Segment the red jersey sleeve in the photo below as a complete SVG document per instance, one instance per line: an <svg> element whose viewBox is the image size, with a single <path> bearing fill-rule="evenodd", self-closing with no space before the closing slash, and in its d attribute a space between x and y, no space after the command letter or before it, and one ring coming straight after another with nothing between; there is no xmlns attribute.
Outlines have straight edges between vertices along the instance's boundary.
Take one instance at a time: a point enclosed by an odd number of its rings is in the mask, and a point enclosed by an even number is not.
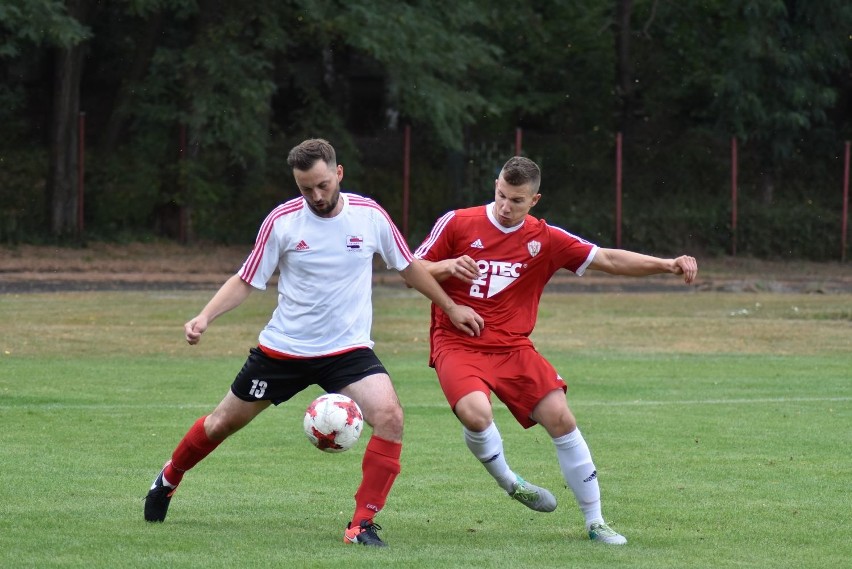
<svg viewBox="0 0 852 569"><path fill-rule="evenodd" d="M582 276L598 250L598 246L559 227L548 225L551 241L551 262L554 266L554 272L559 268L565 268L580 276Z"/></svg>
<svg viewBox="0 0 852 569"><path fill-rule="evenodd" d="M430 233L423 242L416 250L414 256L417 258L433 262L444 260L455 256L452 223L455 218L455 211L450 211L437 220Z"/></svg>

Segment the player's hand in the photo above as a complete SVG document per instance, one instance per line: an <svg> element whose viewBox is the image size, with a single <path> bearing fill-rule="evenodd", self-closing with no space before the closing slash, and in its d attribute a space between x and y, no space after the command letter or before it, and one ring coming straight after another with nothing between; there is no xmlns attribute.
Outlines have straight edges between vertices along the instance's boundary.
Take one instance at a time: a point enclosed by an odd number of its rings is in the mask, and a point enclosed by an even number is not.
<svg viewBox="0 0 852 569"><path fill-rule="evenodd" d="M478 265L472 258L464 254L463 256L449 260L449 271L451 276L459 279L467 283L471 283L480 277L480 273Z"/></svg>
<svg viewBox="0 0 852 569"><path fill-rule="evenodd" d="M674 260L674 274L683 275L685 284L691 284L696 278L698 271L697 262L695 258L691 256L684 255L679 257Z"/></svg>
<svg viewBox="0 0 852 569"><path fill-rule="evenodd" d="M470 307L457 305L447 314L455 326L460 330L470 336L480 336L484 326L484 319Z"/></svg>
<svg viewBox="0 0 852 569"><path fill-rule="evenodd" d="M207 319L201 316L197 316L185 324L185 337L187 342L191 345L197 344L200 340L202 335L206 330L208 326L208 322Z"/></svg>

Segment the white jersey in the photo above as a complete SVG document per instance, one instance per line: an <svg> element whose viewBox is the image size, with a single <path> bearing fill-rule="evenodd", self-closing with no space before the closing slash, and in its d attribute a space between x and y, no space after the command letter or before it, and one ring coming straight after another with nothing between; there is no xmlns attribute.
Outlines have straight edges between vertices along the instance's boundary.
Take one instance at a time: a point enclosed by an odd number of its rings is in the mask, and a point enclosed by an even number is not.
<svg viewBox="0 0 852 569"><path fill-rule="evenodd" d="M269 322L259 335L259 343L264 347L288 356L313 357L334 354L361 347L372 348L374 344L370 337L372 321L372 267L374 254L379 253L390 269L403 270L411 263L413 257L403 237L384 209L371 199L341 191L342 211L332 218L322 218L312 212L302 197L291 200L279 206L268 215L260 228L254 248L238 273L241 280L262 291L277 268L279 273L278 290L278 305Z"/></svg>

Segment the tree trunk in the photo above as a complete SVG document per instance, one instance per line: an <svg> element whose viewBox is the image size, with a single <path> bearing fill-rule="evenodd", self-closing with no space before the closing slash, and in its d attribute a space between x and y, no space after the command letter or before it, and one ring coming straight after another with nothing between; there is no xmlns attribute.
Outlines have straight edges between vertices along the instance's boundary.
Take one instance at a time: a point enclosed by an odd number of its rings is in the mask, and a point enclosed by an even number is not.
<svg viewBox="0 0 852 569"><path fill-rule="evenodd" d="M78 181L78 132L80 68L82 64L82 47L76 46L69 49L57 49L54 82L54 95L50 161L50 175L47 187L48 194L46 202L51 233L55 236L67 236L75 233L77 229Z"/></svg>
<svg viewBox="0 0 852 569"><path fill-rule="evenodd" d="M616 0L616 13L614 34L616 57L616 92L619 105L617 130L626 134L629 128L633 113L634 101L633 67L630 58L631 17L633 0Z"/></svg>
<svg viewBox="0 0 852 569"><path fill-rule="evenodd" d="M775 187L775 179L776 177L772 171L761 172L760 181L763 205L767 207L772 205L774 201Z"/></svg>
<svg viewBox="0 0 852 569"><path fill-rule="evenodd" d="M155 12L144 25L140 35L137 39L133 62L127 74L122 80L110 113L101 143L99 147L107 152L118 147L124 132L128 114L127 109L131 101L133 87L139 84L145 79L162 30L163 18L162 12Z"/></svg>
<svg viewBox="0 0 852 569"><path fill-rule="evenodd" d="M50 174L46 188L47 194L46 198L47 217L51 234L57 237L65 237L76 234L79 230L77 217L78 197L78 146L80 102L80 85L84 48L82 43L69 48L58 48L55 52L55 62L53 100L53 117L51 128ZM87 6L87 0L68 0L67 4L68 14L82 22Z"/></svg>
<svg viewBox="0 0 852 569"><path fill-rule="evenodd" d="M205 121L202 117L197 117L199 111L195 104L194 93L199 84L204 84L203 70L188 69L183 77L182 88L184 99L180 104L188 119L187 124L179 125L180 155L175 184L174 197L160 209L167 214L161 217L162 227L170 229L175 223L169 223L170 219L177 223L176 233L168 232L167 236L174 237L182 244L191 244L195 237L193 213L193 188L192 163L198 160L204 135ZM221 15L217 0L199 0L197 16L192 26L193 39L189 44L196 46L203 41L208 27L212 26Z"/></svg>

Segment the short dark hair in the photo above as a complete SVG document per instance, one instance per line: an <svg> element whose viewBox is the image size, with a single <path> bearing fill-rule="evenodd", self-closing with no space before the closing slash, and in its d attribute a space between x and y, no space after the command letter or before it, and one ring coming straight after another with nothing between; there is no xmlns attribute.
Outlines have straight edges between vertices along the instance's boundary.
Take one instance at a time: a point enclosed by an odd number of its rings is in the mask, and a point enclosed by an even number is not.
<svg viewBox="0 0 852 569"><path fill-rule="evenodd" d="M531 160L524 157L516 156L509 159L502 168L500 175L505 182L513 186L521 186L527 184L532 184L533 193L538 193L541 179L541 172L539 166Z"/></svg>
<svg viewBox="0 0 852 569"><path fill-rule="evenodd" d="M304 141L290 150L287 159L287 164L291 167L303 171L311 170L315 163L321 160L327 163L331 167L336 166L336 153L333 147L326 139L309 139Z"/></svg>

